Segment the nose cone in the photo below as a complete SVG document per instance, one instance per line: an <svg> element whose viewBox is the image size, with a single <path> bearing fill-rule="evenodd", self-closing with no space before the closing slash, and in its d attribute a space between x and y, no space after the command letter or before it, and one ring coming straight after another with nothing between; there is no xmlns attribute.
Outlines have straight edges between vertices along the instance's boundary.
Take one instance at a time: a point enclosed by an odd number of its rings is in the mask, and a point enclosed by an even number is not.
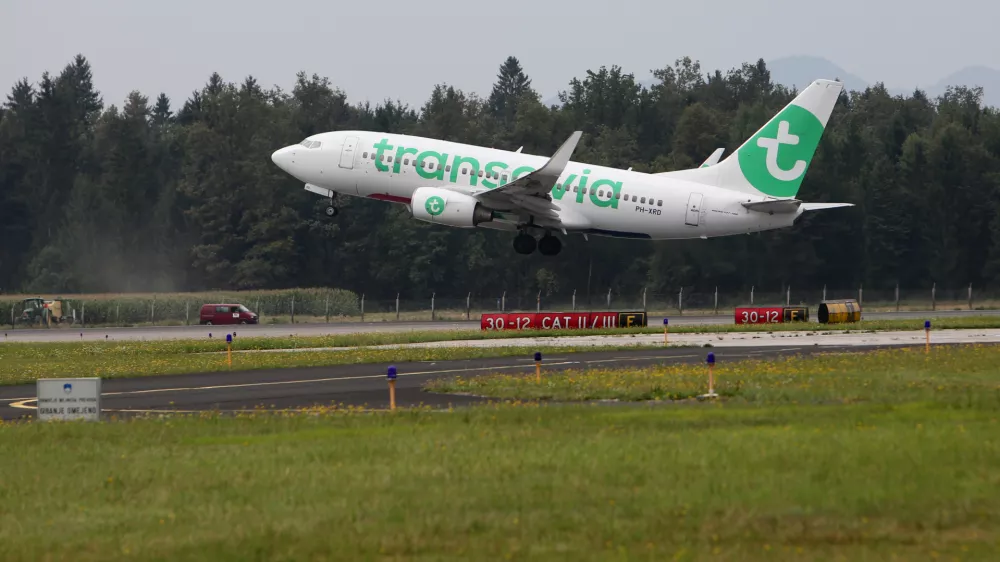
<svg viewBox="0 0 1000 562"><path fill-rule="evenodd" d="M293 163L294 153L294 147L288 146L275 151L272 155L272 160L278 167L287 172L289 172Z"/></svg>

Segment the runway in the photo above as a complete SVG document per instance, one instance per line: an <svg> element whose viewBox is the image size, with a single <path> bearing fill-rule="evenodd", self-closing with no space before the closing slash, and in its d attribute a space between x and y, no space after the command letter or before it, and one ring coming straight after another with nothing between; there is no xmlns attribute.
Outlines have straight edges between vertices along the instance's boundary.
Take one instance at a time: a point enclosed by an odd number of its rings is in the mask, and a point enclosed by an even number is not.
<svg viewBox="0 0 1000 562"><path fill-rule="evenodd" d="M94 340L107 338L111 340L159 340L200 338L207 337L209 333L224 333L235 330L244 337L315 336L373 332L393 332L447 330L479 330L480 321L474 317L474 321L459 321L369 322L225 326L181 326L118 328L102 328L4 329L4 342L44 342ZM916 321L926 319L971 316L1000 316L1000 310L980 311L940 311L863 312L864 320L893 320L908 319ZM668 315L670 326L734 324L734 320L731 314L713 315ZM649 326L662 326L664 315L651 315L648 319ZM817 321L803 324L804 329L823 328Z"/></svg>
<svg viewBox="0 0 1000 562"><path fill-rule="evenodd" d="M239 411L256 409L295 409L318 406L347 405L383 409L389 406L385 365L367 364L271 370L157 376L102 380L102 410L106 416L164 412L194 412L206 410ZM423 384L435 377L468 376L490 372L533 372L534 364L532 357L404 363L397 364L397 405L402 407L424 405L439 408L464 405L483 401L473 397L431 394L420 390ZM545 372L615 366L639 366L704 361L707 350L696 348L665 348L661 350L630 350L561 354L544 357L543 368ZM881 345L850 345L821 347L810 345L718 347L712 349L718 362L738 359L849 350L863 350L889 346ZM35 384L0 387L0 419L15 419L34 414Z"/></svg>

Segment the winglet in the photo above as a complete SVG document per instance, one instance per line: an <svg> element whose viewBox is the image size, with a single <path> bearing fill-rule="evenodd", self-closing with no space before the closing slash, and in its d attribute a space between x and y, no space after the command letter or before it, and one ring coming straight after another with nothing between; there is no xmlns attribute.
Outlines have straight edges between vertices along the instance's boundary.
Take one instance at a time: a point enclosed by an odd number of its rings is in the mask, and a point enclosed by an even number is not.
<svg viewBox="0 0 1000 562"><path fill-rule="evenodd" d="M568 163L582 135L582 131L575 131L557 150L544 166L536 172L539 175L550 175L555 177L559 177Z"/></svg>
<svg viewBox="0 0 1000 562"><path fill-rule="evenodd" d="M714 165L718 163L724 151L724 147L719 147L710 155L708 159L702 163L701 168L708 167Z"/></svg>
<svg viewBox="0 0 1000 562"><path fill-rule="evenodd" d="M514 152L519 153L522 151L523 147L522 145L521 147L520 147Z"/></svg>

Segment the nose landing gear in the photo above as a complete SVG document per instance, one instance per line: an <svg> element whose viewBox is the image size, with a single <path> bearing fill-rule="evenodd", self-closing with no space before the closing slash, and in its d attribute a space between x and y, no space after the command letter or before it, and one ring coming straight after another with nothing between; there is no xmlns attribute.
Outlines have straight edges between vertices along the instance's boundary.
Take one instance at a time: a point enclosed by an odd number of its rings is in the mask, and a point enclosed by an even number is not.
<svg viewBox="0 0 1000 562"><path fill-rule="evenodd" d="M325 210L326 215L331 218L336 217L339 211L337 207L334 204L334 198L331 196L329 200L330 202L329 206Z"/></svg>

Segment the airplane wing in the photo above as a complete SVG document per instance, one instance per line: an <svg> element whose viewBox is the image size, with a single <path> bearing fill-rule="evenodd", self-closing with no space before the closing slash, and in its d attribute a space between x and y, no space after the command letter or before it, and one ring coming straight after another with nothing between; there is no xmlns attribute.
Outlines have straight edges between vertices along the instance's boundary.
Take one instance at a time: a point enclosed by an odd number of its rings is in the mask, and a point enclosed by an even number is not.
<svg viewBox="0 0 1000 562"><path fill-rule="evenodd" d="M550 193L562 174L574 151L582 135L582 131L575 131L556 151L550 159L539 169L493 189L484 189L472 194L484 204L498 211L521 215L526 221L528 217L540 219L540 223L559 228L568 227L558 214L560 207L553 202Z"/></svg>

